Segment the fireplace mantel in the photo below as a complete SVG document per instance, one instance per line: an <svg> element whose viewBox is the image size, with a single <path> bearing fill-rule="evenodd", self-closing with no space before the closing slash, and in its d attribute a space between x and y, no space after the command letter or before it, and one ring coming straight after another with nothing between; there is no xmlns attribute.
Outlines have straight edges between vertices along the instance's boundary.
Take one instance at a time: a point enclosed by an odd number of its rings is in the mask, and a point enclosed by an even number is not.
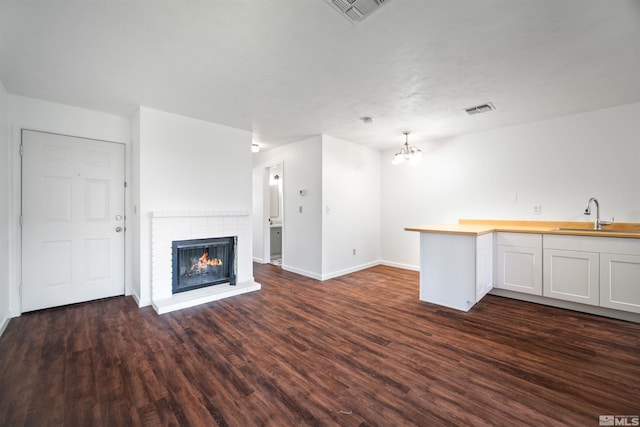
<svg viewBox="0 0 640 427"><path fill-rule="evenodd" d="M240 294L259 290L261 285L253 281L251 219L249 211L156 211L151 213L151 294L153 308L160 314L197 305ZM233 286L225 284L189 291L173 295L172 290L172 241L177 240L184 240L221 237L237 235L237 284Z"/></svg>

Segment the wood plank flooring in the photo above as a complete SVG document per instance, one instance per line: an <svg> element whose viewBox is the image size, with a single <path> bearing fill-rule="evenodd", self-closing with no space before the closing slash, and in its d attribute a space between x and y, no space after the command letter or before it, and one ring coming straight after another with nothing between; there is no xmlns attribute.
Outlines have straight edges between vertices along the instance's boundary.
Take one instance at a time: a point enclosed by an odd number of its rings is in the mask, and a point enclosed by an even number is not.
<svg viewBox="0 0 640 427"><path fill-rule="evenodd" d="M467 314L418 301L418 273L380 266L324 282L315 281L271 266L254 264L256 278L263 290L160 316L149 307L139 309L130 297L121 297L32 313L12 320L0 340L0 426L294 426L303 425L375 426L598 426L598 416L640 414L640 325L488 295Z"/></svg>

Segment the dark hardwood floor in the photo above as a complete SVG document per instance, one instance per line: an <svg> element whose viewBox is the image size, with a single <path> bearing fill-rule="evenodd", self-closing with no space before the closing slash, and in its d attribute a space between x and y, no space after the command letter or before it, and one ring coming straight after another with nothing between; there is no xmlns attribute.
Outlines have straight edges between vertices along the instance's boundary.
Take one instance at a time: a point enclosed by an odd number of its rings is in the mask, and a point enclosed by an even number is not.
<svg viewBox="0 0 640 427"><path fill-rule="evenodd" d="M492 296L488 296L467 314L418 301L418 273L381 266L320 283L271 265L255 265L255 278L264 288L257 292L159 316L149 307L139 309L130 297L115 298L27 314L12 320L0 340L0 426L154 426L171 425L288 426L292 425L391 426L598 426L598 416L640 414L640 325Z"/></svg>

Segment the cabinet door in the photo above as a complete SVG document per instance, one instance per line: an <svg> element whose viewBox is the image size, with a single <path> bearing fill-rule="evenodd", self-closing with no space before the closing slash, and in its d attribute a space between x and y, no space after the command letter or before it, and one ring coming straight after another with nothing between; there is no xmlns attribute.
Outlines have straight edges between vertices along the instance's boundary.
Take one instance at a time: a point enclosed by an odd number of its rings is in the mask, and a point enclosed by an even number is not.
<svg viewBox="0 0 640 427"><path fill-rule="evenodd" d="M537 295L542 295L542 248L499 245L497 252L497 279L495 287L497 288L520 292Z"/></svg>
<svg viewBox="0 0 640 427"><path fill-rule="evenodd" d="M640 256L602 253L600 255L600 306L633 312L640 313Z"/></svg>
<svg viewBox="0 0 640 427"><path fill-rule="evenodd" d="M543 296L592 305L599 305L599 253L550 249L545 249L544 253L543 286Z"/></svg>

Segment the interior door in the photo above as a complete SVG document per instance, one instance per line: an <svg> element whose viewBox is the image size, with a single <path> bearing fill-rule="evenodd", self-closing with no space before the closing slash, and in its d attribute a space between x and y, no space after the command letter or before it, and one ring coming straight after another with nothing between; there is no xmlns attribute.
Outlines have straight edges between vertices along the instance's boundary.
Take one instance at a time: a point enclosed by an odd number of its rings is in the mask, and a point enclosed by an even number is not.
<svg viewBox="0 0 640 427"><path fill-rule="evenodd" d="M22 308L23 312L124 294L124 145L116 143L24 130L22 134Z"/></svg>

